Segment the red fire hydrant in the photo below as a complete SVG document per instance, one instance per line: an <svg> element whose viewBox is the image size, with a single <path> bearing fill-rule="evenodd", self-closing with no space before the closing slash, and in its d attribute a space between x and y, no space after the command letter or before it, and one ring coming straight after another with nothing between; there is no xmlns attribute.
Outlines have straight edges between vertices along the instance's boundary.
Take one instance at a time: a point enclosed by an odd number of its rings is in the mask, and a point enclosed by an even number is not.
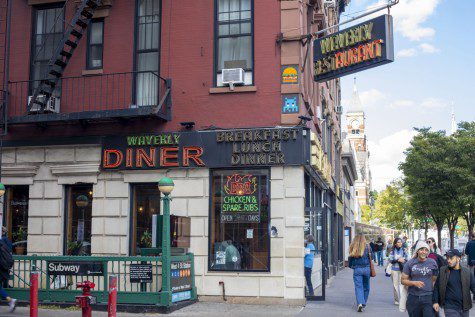
<svg viewBox="0 0 475 317"><path fill-rule="evenodd" d="M76 296L76 306L77 306L82 308L82 317L92 317L92 307L91 305L96 303L96 298L92 296L91 292L90 292L95 286L94 282L86 281L85 282L77 283L75 287L80 288L84 289L82 295Z"/></svg>

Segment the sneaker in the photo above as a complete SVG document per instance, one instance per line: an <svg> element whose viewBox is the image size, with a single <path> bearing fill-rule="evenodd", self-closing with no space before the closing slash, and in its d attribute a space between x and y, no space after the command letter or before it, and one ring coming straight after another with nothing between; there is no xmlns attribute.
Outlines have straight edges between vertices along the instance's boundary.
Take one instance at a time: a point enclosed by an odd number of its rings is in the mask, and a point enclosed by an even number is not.
<svg viewBox="0 0 475 317"><path fill-rule="evenodd" d="M399 305L399 303L400 302L396 301L395 300L394 305Z"/></svg>
<svg viewBox="0 0 475 317"><path fill-rule="evenodd" d="M16 305L17 299L13 299L13 297L9 303L9 311L10 313L14 311L16 309Z"/></svg>
<svg viewBox="0 0 475 317"><path fill-rule="evenodd" d="M363 306L362 304L359 304L357 310L357 312L363 312L364 307Z"/></svg>

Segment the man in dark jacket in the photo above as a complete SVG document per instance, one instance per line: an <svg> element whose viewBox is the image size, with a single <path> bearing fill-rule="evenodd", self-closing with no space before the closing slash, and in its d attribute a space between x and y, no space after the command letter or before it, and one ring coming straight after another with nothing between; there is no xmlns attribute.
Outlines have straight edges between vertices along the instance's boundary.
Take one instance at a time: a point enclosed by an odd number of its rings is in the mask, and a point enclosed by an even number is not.
<svg viewBox="0 0 475 317"><path fill-rule="evenodd" d="M377 251L376 256L378 264L378 266L384 266L383 253L383 249L384 251L385 244L382 240L382 237L380 236L379 235L378 239L375 244L376 244L377 248L376 246Z"/></svg>
<svg viewBox="0 0 475 317"><path fill-rule="evenodd" d="M440 307L444 307L446 317L469 317L469 311L472 307L472 300L470 295L470 291L475 294L475 279L473 274L470 269L461 266L460 261L462 253L456 249L451 249L446 254L448 265L440 268L440 273L434 286L433 301L433 309L438 312Z"/></svg>
<svg viewBox="0 0 475 317"><path fill-rule="evenodd" d="M376 255L377 251L377 247L378 248L374 241L374 239L372 238L370 243L369 246L370 244L371 253L371 257L374 262L377 263Z"/></svg>

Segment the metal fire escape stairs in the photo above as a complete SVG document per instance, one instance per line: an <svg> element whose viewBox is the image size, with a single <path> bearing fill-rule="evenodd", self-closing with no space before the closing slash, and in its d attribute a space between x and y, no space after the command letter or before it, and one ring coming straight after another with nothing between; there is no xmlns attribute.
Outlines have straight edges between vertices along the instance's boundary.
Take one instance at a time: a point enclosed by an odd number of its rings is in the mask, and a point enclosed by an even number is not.
<svg viewBox="0 0 475 317"><path fill-rule="evenodd" d="M48 101L51 97L63 74L73 54L85 32L93 16L96 9L102 5L102 0L82 0L78 6L73 18L68 22L61 19L57 19L54 24L66 22L67 28L52 57L49 62L47 74L46 74L34 91L28 105L28 113L31 113L32 108L40 109L34 113L44 113ZM45 39L40 50L44 49L47 39ZM69 1L64 4L64 11Z"/></svg>

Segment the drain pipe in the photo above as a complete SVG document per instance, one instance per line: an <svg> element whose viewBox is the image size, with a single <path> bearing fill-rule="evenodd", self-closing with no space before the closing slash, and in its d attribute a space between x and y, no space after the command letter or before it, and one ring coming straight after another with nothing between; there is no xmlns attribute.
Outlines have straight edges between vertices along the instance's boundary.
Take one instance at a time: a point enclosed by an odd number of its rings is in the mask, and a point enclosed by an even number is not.
<svg viewBox="0 0 475 317"><path fill-rule="evenodd" d="M225 293L225 285L224 281L219 281L219 285L223 286L222 287L222 292L223 300L226 301L227 301Z"/></svg>

